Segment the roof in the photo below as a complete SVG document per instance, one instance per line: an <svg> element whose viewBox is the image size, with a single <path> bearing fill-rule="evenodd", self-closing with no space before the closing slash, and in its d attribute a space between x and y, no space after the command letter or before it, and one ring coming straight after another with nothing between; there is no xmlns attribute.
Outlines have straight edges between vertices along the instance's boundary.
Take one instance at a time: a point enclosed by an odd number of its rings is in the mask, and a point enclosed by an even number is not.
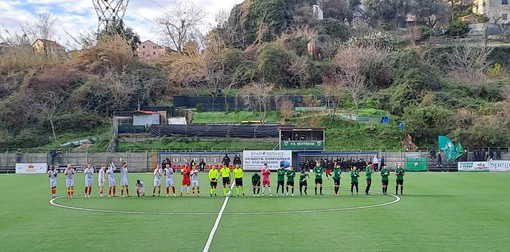
<svg viewBox="0 0 510 252"><path fill-rule="evenodd" d="M135 114L144 114L146 115L159 114L159 112L149 111L139 110L134 113Z"/></svg>
<svg viewBox="0 0 510 252"><path fill-rule="evenodd" d="M49 46L62 47L63 49L63 46L56 42L57 41L42 39L36 39L32 45L32 46L39 41L41 41L44 45Z"/></svg>

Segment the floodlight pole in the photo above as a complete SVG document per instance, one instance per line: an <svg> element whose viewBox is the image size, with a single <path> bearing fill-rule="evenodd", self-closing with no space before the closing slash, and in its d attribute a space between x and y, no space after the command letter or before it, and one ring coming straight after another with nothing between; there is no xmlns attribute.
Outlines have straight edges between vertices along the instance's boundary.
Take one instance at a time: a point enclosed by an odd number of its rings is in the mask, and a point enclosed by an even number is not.
<svg viewBox="0 0 510 252"><path fill-rule="evenodd" d="M129 0L92 0L96 13L98 17L98 24L97 35L103 30L107 32L110 23L115 23L123 20L123 18L128 6Z"/></svg>

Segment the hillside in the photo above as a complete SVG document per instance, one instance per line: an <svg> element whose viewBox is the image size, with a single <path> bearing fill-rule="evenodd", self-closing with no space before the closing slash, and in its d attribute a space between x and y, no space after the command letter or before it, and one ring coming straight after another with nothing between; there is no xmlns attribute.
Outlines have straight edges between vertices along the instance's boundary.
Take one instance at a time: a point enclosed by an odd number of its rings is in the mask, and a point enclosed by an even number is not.
<svg viewBox="0 0 510 252"><path fill-rule="evenodd" d="M218 97L217 90L222 89L224 95L238 95L249 103L261 105L248 109L255 114L265 114L264 105L271 94L297 94L306 96L306 107L325 106L329 114L334 115L341 111L356 114L364 110L374 110L405 122L406 132L411 135L418 146L434 146L438 134L446 135L468 147L510 146L510 75L510 47L503 44L492 46L455 37L447 37L447 44L427 44L427 36L435 36L422 29L408 30L374 25L364 19L355 19L356 5L351 3L335 11L325 8L325 20L315 20L310 1L258 0L245 2L233 8L228 20L211 31L203 42L205 48L199 48L190 40L183 53L168 52L165 57L152 61L144 61L134 57L131 45L120 36L115 35L102 37L97 44L61 57L36 53L24 44L3 43L0 52L0 149L7 149L51 146L74 138L59 140L60 135L75 134L108 128L113 110L135 110L139 105L171 105L173 95L198 95ZM327 127L336 141L343 144L329 149L360 149L364 142L372 146L397 149L401 140L395 127L390 130L379 124L368 125L328 119L328 114L310 121L313 125ZM282 100L275 114L281 123L303 124L302 115L288 114L293 108ZM445 26L456 20L442 21ZM353 139L360 139L354 144L348 142Z"/></svg>

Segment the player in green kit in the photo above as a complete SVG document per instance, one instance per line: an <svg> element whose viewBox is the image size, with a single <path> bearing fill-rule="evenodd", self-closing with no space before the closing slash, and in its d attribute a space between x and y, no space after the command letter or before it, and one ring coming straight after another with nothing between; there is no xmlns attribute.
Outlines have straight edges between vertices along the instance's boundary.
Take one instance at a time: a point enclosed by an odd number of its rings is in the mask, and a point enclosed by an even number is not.
<svg viewBox="0 0 510 252"><path fill-rule="evenodd" d="M244 197L245 196L244 192L243 181L243 175L244 177L243 171L241 167L239 167L239 164L235 164L235 167L233 171L234 176L235 184L236 195L239 196L240 191Z"/></svg>
<svg viewBox="0 0 510 252"><path fill-rule="evenodd" d="M286 173L286 169L285 171L284 166L283 163L277 171L277 185L276 196L279 196L278 191L279 193L279 189L281 186L281 192L282 190L281 196L284 196L284 181Z"/></svg>
<svg viewBox="0 0 510 252"><path fill-rule="evenodd" d="M350 172L351 182L351 195L353 195L353 188L356 187L356 193L358 196L358 177L360 176L356 166L353 166Z"/></svg>
<svg viewBox="0 0 510 252"><path fill-rule="evenodd" d="M371 185L371 176L373 172L372 169L372 164L373 163L369 162L365 170L366 178L367 185L365 191L365 195L368 195Z"/></svg>
<svg viewBox="0 0 510 252"><path fill-rule="evenodd" d="M252 175L252 180L253 192L253 196L258 196L260 195L260 191L261 177L256 171L255 174Z"/></svg>
<svg viewBox="0 0 510 252"><path fill-rule="evenodd" d="M286 195L289 195L289 186L291 186L291 196L294 196L294 182L295 174L296 174L292 166L290 166L288 171L286 173L287 178L286 191Z"/></svg>
<svg viewBox="0 0 510 252"><path fill-rule="evenodd" d="M299 180L299 186L300 194L301 196L303 192L302 190L304 186L304 192L306 196L307 194L307 178L311 177L303 170L302 169L301 174Z"/></svg>
<svg viewBox="0 0 510 252"><path fill-rule="evenodd" d="M388 180L388 176L390 175L390 171L387 169L386 165L383 165L381 171L382 187L383 194L385 195L387 194Z"/></svg>
<svg viewBox="0 0 510 252"><path fill-rule="evenodd" d="M400 192L402 196L403 194L403 189L404 179L405 171L402 167L401 163L398 163L396 168L395 171L397 177L396 182L396 193L398 196L398 188L400 184Z"/></svg>
<svg viewBox="0 0 510 252"><path fill-rule="evenodd" d="M322 191L323 187L322 175L324 171L324 168L322 167L320 162L316 162L316 166L313 169L315 176L315 195L317 195L317 184L321 185L320 186L320 195L323 195Z"/></svg>
<svg viewBox="0 0 510 252"><path fill-rule="evenodd" d="M340 196L339 192L340 186L341 172L342 172L340 168L340 164L337 163L333 170L333 176L334 186L335 196Z"/></svg>

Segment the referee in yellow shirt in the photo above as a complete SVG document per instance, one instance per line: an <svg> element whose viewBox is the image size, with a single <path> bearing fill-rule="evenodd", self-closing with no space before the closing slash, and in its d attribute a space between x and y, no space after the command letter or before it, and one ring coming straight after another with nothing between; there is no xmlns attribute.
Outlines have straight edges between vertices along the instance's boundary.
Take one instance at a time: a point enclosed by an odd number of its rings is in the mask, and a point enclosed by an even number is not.
<svg viewBox="0 0 510 252"><path fill-rule="evenodd" d="M223 186L223 190L224 196L229 196L231 192L230 184L231 178L231 171L229 167L228 167L224 164L222 168L220 169L220 173L222 177ZM228 194L227 191L227 187L228 189Z"/></svg>
<svg viewBox="0 0 510 252"><path fill-rule="evenodd" d="M243 196L245 196L244 192L243 183L243 171L241 167L239 167L239 164L236 164L234 169L233 172L235 181L236 193L238 197L240 192L241 192Z"/></svg>

